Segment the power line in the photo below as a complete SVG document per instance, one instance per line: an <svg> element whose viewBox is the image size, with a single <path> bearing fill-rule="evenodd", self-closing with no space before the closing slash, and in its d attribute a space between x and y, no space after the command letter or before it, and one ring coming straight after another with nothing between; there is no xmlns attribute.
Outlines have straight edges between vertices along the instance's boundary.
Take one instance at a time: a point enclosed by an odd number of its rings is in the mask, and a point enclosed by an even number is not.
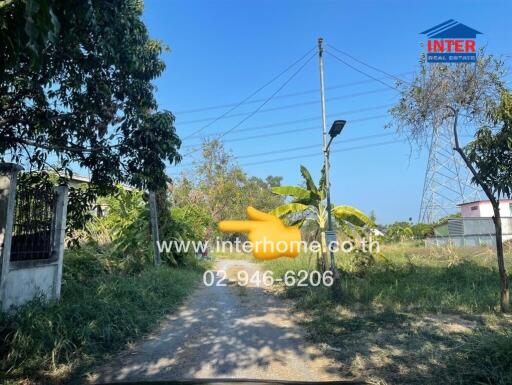
<svg viewBox="0 0 512 385"><path fill-rule="evenodd" d="M300 150L313 148L320 147L323 143L317 143L317 144L298 147L279 149L272 151L257 153L248 154L240 156L237 156L237 159L247 158L254 157L269 155L277 153L283 153L292 152ZM396 134L393 132L388 132L388 133L368 135L344 140L334 145L333 147L346 143L359 141L381 137L390 136Z"/></svg>
<svg viewBox="0 0 512 385"><path fill-rule="evenodd" d="M260 110L259 113L271 112L305 106L310 105L318 104L320 100L313 100L297 103L281 106ZM367 95L388 91L388 88L381 88L377 89L371 90L355 93L347 94L329 98L329 101L338 100ZM209 120L213 118L203 118L194 120L186 121L180 123L181 125L185 124L189 124L201 122ZM217 120L232 118L233 117L245 116L248 113L234 113L236 114L226 115L222 118ZM197 135L190 135L186 137L188 138L192 137Z"/></svg>
<svg viewBox="0 0 512 385"><path fill-rule="evenodd" d="M230 103L219 105L210 106L204 107L200 107L186 110L174 111L175 115L181 115L219 109L226 108L238 105L240 102L236 103ZM343 83L337 85L326 87L326 90L332 90L337 89L344 88L357 85L366 84L376 81L372 79L365 79L358 81ZM293 93L285 94L276 96L274 99L282 99L305 95L314 93L318 93L318 89L311 89ZM266 99L262 98L260 99L249 100L239 105L243 105L255 104L263 101ZM397 74L396 77L401 76L406 76L414 73L413 71L410 71ZM386 79L388 76L380 78L380 80Z"/></svg>
<svg viewBox="0 0 512 385"><path fill-rule="evenodd" d="M236 130L236 132L243 132L283 126L306 122L307 121L313 121L319 119L318 115L314 116L300 119L281 122L262 125L250 127L242 129ZM351 110L332 113L328 114L328 117L344 115L348 115L356 113L371 111L394 106L394 104L386 104L382 105L374 106ZM205 139L211 137L224 133L225 131L214 133L203 137L200 139Z"/></svg>
<svg viewBox="0 0 512 385"><path fill-rule="evenodd" d="M240 164L241 167L246 167L246 166L266 164L271 163L299 159L311 157L321 156L322 154L318 152L314 152L310 153L307 153L295 156L288 157L284 157L261 161L248 163ZM350 151L367 148L382 146L397 143L394 139L393 141L389 141L357 146L350 147L331 150L331 153Z"/></svg>
<svg viewBox="0 0 512 385"><path fill-rule="evenodd" d="M322 154L318 152L308 153L300 155L295 156L278 158L267 160L242 164L238 165L241 167L246 167L248 166L265 164L290 160L300 159L321 156ZM377 147L393 144L400 143L395 140L391 141L380 142L366 145L365 145L336 149L331 151L331 153L344 152L351 151L368 148ZM180 174L170 174L173 176L177 176Z"/></svg>
<svg viewBox="0 0 512 385"><path fill-rule="evenodd" d="M301 132L313 130L319 130L319 125L310 126L306 127L275 132L271 133L240 137L241 138L235 138L224 140L222 141L225 143L237 142L242 141L271 137L275 136L279 136L287 134ZM350 120L350 123L360 122L384 118L389 116L387 114L378 115L359 119ZM195 145L190 145L182 147L183 149L190 148L197 146L197 144L193 144Z"/></svg>
<svg viewBox="0 0 512 385"><path fill-rule="evenodd" d="M209 123L195 131L188 136L199 133L213 124L217 121L225 116L237 108L241 105L246 102L262 90L279 78L300 62L310 54L315 48L308 50L308 51L296 61L289 66L288 67L262 86L248 96L228 110L222 114L215 118ZM187 137L183 138L187 140Z"/></svg>
<svg viewBox="0 0 512 385"><path fill-rule="evenodd" d="M228 134L234 130L257 113L269 102L287 85L294 79L297 74L317 55L315 53L309 57L288 79L263 102L254 110L232 127L218 136L218 139L220 139ZM186 156L199 150L200 149L196 149L184 155Z"/></svg>
<svg viewBox="0 0 512 385"><path fill-rule="evenodd" d="M335 47L330 44L327 44L328 47L344 55L361 64L376 71L381 73L398 81L401 82L409 84L410 83L396 76L378 68L359 59L353 56L348 53L341 50Z"/></svg>
<svg viewBox="0 0 512 385"><path fill-rule="evenodd" d="M375 77L356 67L344 60L340 58L328 50L324 51L337 60L356 71L390 88L396 91L398 91L396 87L390 85L383 81L378 78Z"/></svg>
<svg viewBox="0 0 512 385"><path fill-rule="evenodd" d="M258 165L277 162L289 160L299 159L311 157L322 156L321 152L316 152L314 153L310 153L297 156L289 157L278 158L265 161L247 163L239 165L243 167L254 165ZM365 145L350 147L342 149L336 149L331 151L331 153L343 152L350 151L367 148L382 146L391 144L395 144L398 142L395 140L389 141Z"/></svg>
<svg viewBox="0 0 512 385"><path fill-rule="evenodd" d="M306 149L309 149L321 146L321 142L313 145L309 144L310 145L295 147L287 148L283 148L265 152L255 153L236 156L237 159L256 157L275 154L276 153L284 153L293 152ZM349 139L347 139L335 144L334 147L346 143L361 141L375 138L391 136L396 134L393 132L387 132L389 133L376 134L361 136ZM177 167L189 167L193 165L193 163L179 164ZM319 127L314 127L317 129Z"/></svg>

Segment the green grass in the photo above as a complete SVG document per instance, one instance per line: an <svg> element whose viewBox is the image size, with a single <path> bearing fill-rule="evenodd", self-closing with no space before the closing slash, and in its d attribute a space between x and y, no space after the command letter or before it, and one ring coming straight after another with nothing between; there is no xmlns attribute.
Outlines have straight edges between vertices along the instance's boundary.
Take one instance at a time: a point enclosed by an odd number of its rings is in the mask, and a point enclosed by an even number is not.
<svg viewBox="0 0 512 385"><path fill-rule="evenodd" d="M97 249L84 248L76 252L67 252L65 258L61 301L46 303L37 299L19 308L16 314L0 318L0 335L2 342L0 353L0 382L17 383L25 379L25 383L59 383L75 377L107 354L116 351L150 331L161 317L177 308L200 280L202 272L198 267L174 269L163 266L159 268L150 267L138 272L126 272L106 255L99 254Z"/></svg>
<svg viewBox="0 0 512 385"><path fill-rule="evenodd" d="M341 254L337 256L338 265L342 273L341 285L343 290L345 302L351 304L356 303L367 308L380 308L391 311L453 312L470 314L491 313L498 310L499 296L499 281L495 259L491 251L483 248L452 250L454 249L431 249L420 247L405 247L387 246L375 258L375 264L366 269L363 274L353 272L351 255ZM308 255L302 255L295 259L282 258L264 263L266 268L273 271L276 277L284 275L287 270L313 269L316 263L315 258ZM510 273L512 269L512 258L507 254L507 263Z"/></svg>
<svg viewBox="0 0 512 385"><path fill-rule="evenodd" d="M512 317L499 314L499 282L494 252L486 248L455 249L451 248L429 248L416 245L385 245L370 266L360 270L350 255L340 254L337 259L341 275L341 295L333 296L332 290L324 287L285 288L284 295L294 300L302 322L312 340L326 345L334 358L339 362L345 375L365 377L370 383L387 384L431 384L443 383L466 384L512 384ZM273 271L275 277L283 276L287 270L314 269L316 262L314 257L302 255L293 260L285 258L265 262L265 268ZM509 275L512 270L512 258L509 250L506 259Z"/></svg>

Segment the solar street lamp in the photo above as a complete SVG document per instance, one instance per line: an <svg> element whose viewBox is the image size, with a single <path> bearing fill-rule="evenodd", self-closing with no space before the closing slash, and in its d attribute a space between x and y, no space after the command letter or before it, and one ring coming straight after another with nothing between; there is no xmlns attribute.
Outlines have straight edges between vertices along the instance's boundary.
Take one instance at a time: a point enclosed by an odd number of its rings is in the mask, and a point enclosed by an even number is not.
<svg viewBox="0 0 512 385"><path fill-rule="evenodd" d="M327 150L329 150L330 145L333 139L340 134L344 127L346 123L346 120L335 120L332 125L329 131L329 134L330 138L328 143L326 147Z"/></svg>

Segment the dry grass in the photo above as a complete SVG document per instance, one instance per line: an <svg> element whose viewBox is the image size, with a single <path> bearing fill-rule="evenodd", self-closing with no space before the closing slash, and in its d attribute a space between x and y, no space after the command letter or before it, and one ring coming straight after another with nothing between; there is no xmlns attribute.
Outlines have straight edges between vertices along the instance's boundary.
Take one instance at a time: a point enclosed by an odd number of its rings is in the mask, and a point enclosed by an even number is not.
<svg viewBox="0 0 512 385"><path fill-rule="evenodd" d="M303 323L312 339L325 347L327 352L339 362L345 375L363 377L373 384L437 384L441 383L466 384L512 384L512 317L499 314L498 301L499 283L494 250L484 247L459 249L451 247L424 247L414 243L395 245L383 245L380 254L375 256L375 263L367 268L363 276L351 273L351 257L343 254L338 257L338 265L342 271L341 296L333 297L330 288L287 288L284 295L295 300L297 312L302 314ZM273 270L277 277L289 269L296 270L308 267L309 256L303 255L294 260L281 259L265 263L266 268ZM506 261L509 272L512 271L512 256L509 245Z"/></svg>

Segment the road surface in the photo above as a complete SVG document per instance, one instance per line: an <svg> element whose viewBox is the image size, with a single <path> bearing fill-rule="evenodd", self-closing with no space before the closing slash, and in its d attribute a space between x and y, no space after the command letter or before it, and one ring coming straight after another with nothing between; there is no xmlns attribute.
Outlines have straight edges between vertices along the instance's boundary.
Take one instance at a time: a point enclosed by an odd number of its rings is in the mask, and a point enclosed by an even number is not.
<svg viewBox="0 0 512 385"><path fill-rule="evenodd" d="M325 356L323 352L305 339L305 333L294 320L289 310L289 304L264 288L251 285L245 288L234 285L208 287L202 284L176 313L166 318L155 332L88 375L88 382L95 383L146 380L169 380L201 378L236 378L270 380L291 380L314 381L340 380L336 364ZM246 270L249 276L258 269L258 265L252 262L235 260L219 260L214 269L226 271L229 277L236 277L236 271Z"/></svg>

